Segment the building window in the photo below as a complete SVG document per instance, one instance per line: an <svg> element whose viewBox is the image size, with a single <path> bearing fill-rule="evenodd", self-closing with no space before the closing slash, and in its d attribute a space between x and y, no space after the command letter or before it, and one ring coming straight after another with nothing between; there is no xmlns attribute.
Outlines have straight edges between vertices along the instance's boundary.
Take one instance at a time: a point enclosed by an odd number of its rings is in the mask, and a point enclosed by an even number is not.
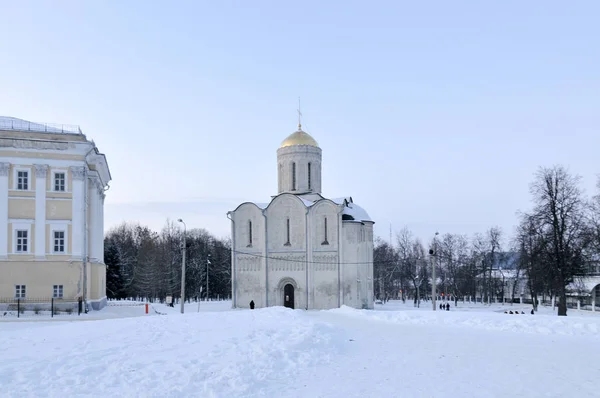
<svg viewBox="0 0 600 398"><path fill-rule="evenodd" d="M63 231L54 231L53 234L53 241L54 253L64 253L65 251L65 232Z"/></svg>
<svg viewBox="0 0 600 398"><path fill-rule="evenodd" d="M29 183L28 185L29 179L29 173L30 172L22 170L24 171L17 171L17 190L28 190L29 188Z"/></svg>
<svg viewBox="0 0 600 398"><path fill-rule="evenodd" d="M279 191L284 190L283 183L284 173L283 164L280 163L279 165L278 182L278 189L281 190Z"/></svg>
<svg viewBox="0 0 600 398"><path fill-rule="evenodd" d="M54 174L54 191L62 192L66 191L66 173L62 172L58 172Z"/></svg>
<svg viewBox="0 0 600 398"><path fill-rule="evenodd" d="M63 285L53 285L53 298L63 298Z"/></svg>
<svg viewBox="0 0 600 398"><path fill-rule="evenodd" d="M296 162L292 163L292 191L296 190Z"/></svg>
<svg viewBox="0 0 600 398"><path fill-rule="evenodd" d="M16 252L19 253L27 253L28 251L28 231L26 230L16 230Z"/></svg>
<svg viewBox="0 0 600 398"><path fill-rule="evenodd" d="M248 243L247 247L252 247L253 240L252 231L252 221L248 221Z"/></svg>
<svg viewBox="0 0 600 398"><path fill-rule="evenodd" d="M324 240L322 243L322 245L329 245L328 240L328 230L327 217L325 217L324 220Z"/></svg>
<svg viewBox="0 0 600 398"><path fill-rule="evenodd" d="M288 217L286 220L286 244L285 242L284 246L291 246L290 239L290 220Z"/></svg>
<svg viewBox="0 0 600 398"><path fill-rule="evenodd" d="M26 285L15 285L15 298L19 299L23 299L26 298Z"/></svg>
<svg viewBox="0 0 600 398"><path fill-rule="evenodd" d="M311 178L311 164L309 161L307 170L308 182L308 189L310 190L312 189Z"/></svg>

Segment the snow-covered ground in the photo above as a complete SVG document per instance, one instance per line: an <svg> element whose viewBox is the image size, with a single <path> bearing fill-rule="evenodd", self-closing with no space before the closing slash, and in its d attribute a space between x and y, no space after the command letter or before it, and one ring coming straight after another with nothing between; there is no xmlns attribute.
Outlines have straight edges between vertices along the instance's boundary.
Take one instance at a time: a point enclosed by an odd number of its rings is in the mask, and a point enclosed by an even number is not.
<svg viewBox="0 0 600 398"><path fill-rule="evenodd" d="M570 310L568 317L556 317L550 308L543 308L535 315L529 315L529 306L471 305L461 303L449 311L433 311L427 302L417 309L411 303L391 302L377 306L375 311L363 311L344 308L327 311L309 311L274 308L251 310L231 310L229 302L204 302L187 304L185 315L179 314L179 306L152 305L148 316L141 305L112 305L103 310L65 320L26 319L0 322L0 397L86 396L147 397L378 397L506 397L600 397L600 314ZM508 315L504 310L523 309L526 314Z"/></svg>

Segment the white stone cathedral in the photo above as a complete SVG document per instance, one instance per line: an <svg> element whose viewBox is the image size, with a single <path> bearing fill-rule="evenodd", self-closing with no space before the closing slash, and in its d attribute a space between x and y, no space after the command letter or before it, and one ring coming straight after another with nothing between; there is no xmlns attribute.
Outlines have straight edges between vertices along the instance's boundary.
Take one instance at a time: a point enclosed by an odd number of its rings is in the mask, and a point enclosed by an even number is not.
<svg viewBox="0 0 600 398"><path fill-rule="evenodd" d="M252 300L257 308L279 306L300 309L331 309L344 305L356 308L373 309L373 222L365 210L354 203L351 197L331 199L322 196L321 176L322 152L315 140L298 125L298 130L284 140L277 151L278 177L278 194L267 203L244 202L228 215L232 222L232 299L234 308L248 308Z"/></svg>

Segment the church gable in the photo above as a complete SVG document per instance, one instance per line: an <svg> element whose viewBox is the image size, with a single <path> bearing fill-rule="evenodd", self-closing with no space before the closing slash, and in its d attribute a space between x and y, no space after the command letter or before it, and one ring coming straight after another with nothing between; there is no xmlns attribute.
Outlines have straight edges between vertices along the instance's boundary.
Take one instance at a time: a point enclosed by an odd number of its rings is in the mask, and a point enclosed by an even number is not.
<svg viewBox="0 0 600 398"><path fill-rule="evenodd" d="M306 241L305 237L306 227L306 207L298 197L288 194L283 194L274 198L265 211L267 222L267 226L269 237L269 250L277 251L281 251L306 249Z"/></svg>
<svg viewBox="0 0 600 398"><path fill-rule="evenodd" d="M238 250L250 250L264 247L264 218L262 212L262 210L253 203L248 202L239 206L234 213L234 219L236 223L235 234L236 232L236 246Z"/></svg>
<svg viewBox="0 0 600 398"><path fill-rule="evenodd" d="M338 241L337 235L338 233L338 224L339 220L338 216L339 208L336 204L328 200L321 200L310 207L309 215L311 222L311 235L313 251L327 251L336 250Z"/></svg>

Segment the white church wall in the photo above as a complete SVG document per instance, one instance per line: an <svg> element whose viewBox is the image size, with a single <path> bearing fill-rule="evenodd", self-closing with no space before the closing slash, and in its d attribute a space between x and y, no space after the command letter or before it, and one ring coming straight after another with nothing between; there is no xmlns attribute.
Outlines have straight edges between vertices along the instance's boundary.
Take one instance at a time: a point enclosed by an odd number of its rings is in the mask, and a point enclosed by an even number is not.
<svg viewBox="0 0 600 398"><path fill-rule="evenodd" d="M311 235L310 240L311 260L309 276L309 283L312 288L310 291L310 298L311 308L318 309L324 309L337 308L339 304L338 257L338 224L341 220L339 213L339 206L332 202L328 201L320 201L311 207L309 214L309 222ZM325 219L327 219L327 236L325 236Z"/></svg>
<svg viewBox="0 0 600 398"><path fill-rule="evenodd" d="M372 275L373 271L372 265L373 257L372 223L348 222L343 222L342 226L344 242L342 246L344 263L342 267L343 304L357 308L373 308L373 279Z"/></svg>
<svg viewBox="0 0 600 398"><path fill-rule="evenodd" d="M235 308L248 308L252 299L258 309L266 305L266 292L264 288L266 279L265 263L266 261L264 221L262 210L252 203L246 203L239 206L232 217L235 223L235 243L234 262L232 266L232 272L235 278L232 287L235 300ZM248 222L252 222L252 239L250 244L250 226Z"/></svg>
<svg viewBox="0 0 600 398"><path fill-rule="evenodd" d="M284 298L283 289L286 283L290 283L294 288L294 308L299 309L306 309L306 296L307 289L306 280L306 253L275 252L270 254L268 262L269 272L269 306L284 306Z"/></svg>
<svg viewBox="0 0 600 398"><path fill-rule="evenodd" d="M255 256L243 255L238 255L237 260L237 285L236 308L249 308L250 301L254 301L256 307L260 308L265 306L265 293L263 288L265 279L264 270L264 263L261 258Z"/></svg>
<svg viewBox="0 0 600 398"><path fill-rule="evenodd" d="M246 249L255 249L264 250L265 241L264 238L264 218L261 210L255 205L251 203L245 203L238 207L234 214L236 226L236 251L246 251ZM252 241L250 244L250 233L249 222L252 223Z"/></svg>
<svg viewBox="0 0 600 398"><path fill-rule="evenodd" d="M293 195L285 194L275 198L265 211L267 218L268 252L287 252L302 251L306 252L306 208L299 198ZM289 236L288 238L288 219L289 221Z"/></svg>
<svg viewBox="0 0 600 398"><path fill-rule="evenodd" d="M341 267L342 304L353 307L357 307L358 303L358 291L357 280L359 279L357 266L353 264L358 261L358 251L359 251L357 239L361 223L351 222L342 222L342 248L343 252L342 257L344 261Z"/></svg>
<svg viewBox="0 0 600 398"><path fill-rule="evenodd" d="M337 235L338 235L339 206L329 201L325 201L320 201L311 207L309 214L311 229L311 236L313 252L326 251L337 251L338 243ZM327 225L327 236L325 236L325 218Z"/></svg>
<svg viewBox="0 0 600 398"><path fill-rule="evenodd" d="M339 293L338 276L338 255L337 251L325 252L322 251L317 253L313 252L313 257L311 279L312 308L317 309L328 309L339 307L338 298Z"/></svg>
<svg viewBox="0 0 600 398"><path fill-rule="evenodd" d="M368 265L364 268L366 272L366 281L367 279L365 296L367 299L367 309L374 309L374 289L373 266L374 254L373 231L373 223L366 222L364 225L366 240L364 243L364 257Z"/></svg>

